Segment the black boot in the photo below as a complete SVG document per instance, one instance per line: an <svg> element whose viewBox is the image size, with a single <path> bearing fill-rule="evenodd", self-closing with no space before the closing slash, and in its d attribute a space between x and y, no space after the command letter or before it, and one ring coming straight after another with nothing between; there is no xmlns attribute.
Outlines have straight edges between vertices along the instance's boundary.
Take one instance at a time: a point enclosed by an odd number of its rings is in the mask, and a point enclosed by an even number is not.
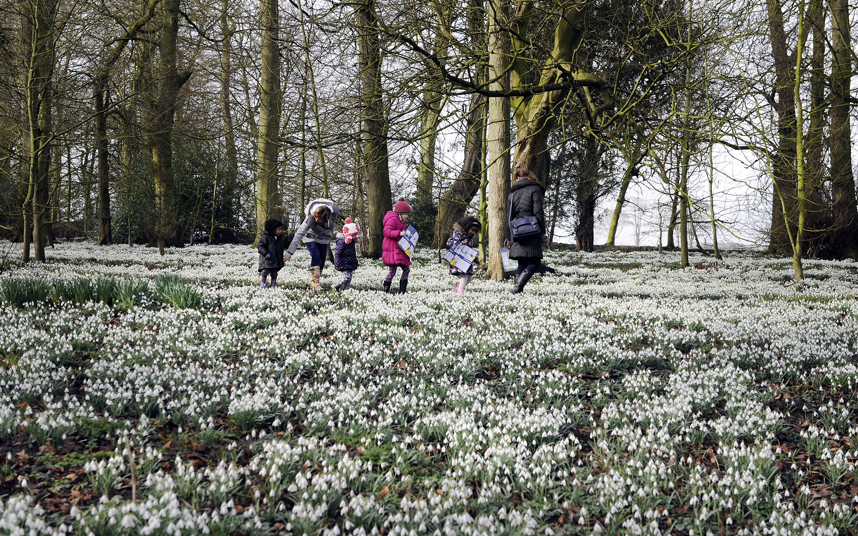
<svg viewBox="0 0 858 536"><path fill-rule="evenodd" d="M408 281L407 279L400 279L400 294L405 294L407 289Z"/></svg>
<svg viewBox="0 0 858 536"><path fill-rule="evenodd" d="M388 293L390 289L391 285L391 281L384 281L383 284L383 291L384 293Z"/></svg>
<svg viewBox="0 0 858 536"><path fill-rule="evenodd" d="M512 290L511 289L511 294L517 294L522 292L525 286L529 280L534 274L536 270L525 269L518 277L514 286Z"/></svg>

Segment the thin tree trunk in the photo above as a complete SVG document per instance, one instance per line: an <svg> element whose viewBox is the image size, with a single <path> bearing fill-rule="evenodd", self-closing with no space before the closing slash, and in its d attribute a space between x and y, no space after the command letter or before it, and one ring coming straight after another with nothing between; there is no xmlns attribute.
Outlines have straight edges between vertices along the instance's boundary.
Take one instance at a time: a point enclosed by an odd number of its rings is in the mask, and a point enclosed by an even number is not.
<svg viewBox="0 0 858 536"><path fill-rule="evenodd" d="M606 246L614 246L615 238L628 187L631 183L633 167L629 166L624 174L620 187L617 199L609 228Z"/></svg>
<svg viewBox="0 0 858 536"><path fill-rule="evenodd" d="M507 206L511 183L510 162L510 102L508 97L493 97L488 99L487 152L488 181L490 190L488 213L489 227L489 246L490 252L486 277L495 280L503 279L504 271L500 255L494 253L500 249L508 237L508 221ZM492 81L489 86L492 91L503 91L509 87L508 67L510 47L508 29L510 10L509 0L490 0L491 6L488 13L489 38L489 77Z"/></svg>
<svg viewBox="0 0 858 536"><path fill-rule="evenodd" d="M830 253L825 250L826 229L830 227L829 210L822 195L825 178L824 147L824 134L827 121L827 111L825 56L827 36L825 26L825 11L823 7L823 0L811 0L811 5L808 11L808 23L812 24L813 42L813 52L810 71L810 92L811 108L809 113L810 123L807 130L805 149L806 207L806 224L804 246L806 255L813 256L820 253Z"/></svg>
<svg viewBox="0 0 858 536"><path fill-rule="evenodd" d="M796 125L795 152L797 156L796 169L797 202L798 220L794 238L792 238L793 246L793 264L797 283L804 279L802 266L804 231L806 216L805 196L806 192L806 183L804 169L804 163L805 159L803 143L804 134L803 129L804 119L801 96L803 41L799 39L796 49L795 60L795 82L794 86L796 109ZM798 23L800 31L804 23L803 9L805 4L804 0L799 2L799 16Z"/></svg>
<svg viewBox="0 0 858 536"><path fill-rule="evenodd" d="M219 24L223 41L221 48L220 76L221 82L220 102L224 135L224 149L226 158L225 167L221 173L223 179L216 184L215 198L220 197L223 208L221 212L222 221L226 221L232 226L237 203L234 197L238 172L238 161L233 120L231 108L232 78L233 67L231 62L232 58L231 38L235 30L229 19L229 13L230 5L228 0L222 0ZM212 242L215 229L217 205L213 199L212 229L210 238Z"/></svg>
<svg viewBox="0 0 858 536"><path fill-rule="evenodd" d="M303 46L308 80L313 99L313 113L315 121L316 132L315 135L317 154L319 161L323 190L323 195L326 199L330 197L329 183L325 154L323 148L322 137L322 123L316 86L314 69L310 54L310 49L311 45L309 35L307 31L304 19L304 12L301 0L298 0L298 7L300 21L303 37ZM328 252L332 255L331 247Z"/></svg>
<svg viewBox="0 0 858 536"><path fill-rule="evenodd" d="M109 184L108 146L105 105L105 96L108 79L106 71L103 71L101 76L97 77L94 86L95 142L97 157L98 195L98 206L100 223L97 245L110 245L112 241Z"/></svg>

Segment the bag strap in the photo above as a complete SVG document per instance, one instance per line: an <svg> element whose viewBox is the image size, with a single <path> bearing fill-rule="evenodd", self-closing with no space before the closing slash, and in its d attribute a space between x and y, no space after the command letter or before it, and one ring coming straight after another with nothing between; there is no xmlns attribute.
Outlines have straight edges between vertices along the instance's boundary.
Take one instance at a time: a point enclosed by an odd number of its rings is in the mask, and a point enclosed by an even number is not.
<svg viewBox="0 0 858 536"><path fill-rule="evenodd" d="M508 198L508 221L511 221L512 219L512 207L511 194Z"/></svg>

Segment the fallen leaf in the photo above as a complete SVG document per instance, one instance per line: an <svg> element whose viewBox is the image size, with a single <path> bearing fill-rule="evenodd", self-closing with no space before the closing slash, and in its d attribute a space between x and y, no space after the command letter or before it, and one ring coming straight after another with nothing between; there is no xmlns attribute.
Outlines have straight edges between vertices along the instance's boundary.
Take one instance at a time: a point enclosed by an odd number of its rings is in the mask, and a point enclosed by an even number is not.
<svg viewBox="0 0 858 536"><path fill-rule="evenodd" d="M379 495L377 496L379 499L383 499L390 494L390 491L388 486L384 486Z"/></svg>

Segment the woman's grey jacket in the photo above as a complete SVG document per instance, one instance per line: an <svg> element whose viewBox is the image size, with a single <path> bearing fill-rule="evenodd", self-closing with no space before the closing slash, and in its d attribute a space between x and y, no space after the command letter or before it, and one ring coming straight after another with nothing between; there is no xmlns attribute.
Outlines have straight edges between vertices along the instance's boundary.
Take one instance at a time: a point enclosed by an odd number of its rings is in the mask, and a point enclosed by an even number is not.
<svg viewBox="0 0 858 536"><path fill-rule="evenodd" d="M304 243L313 242L321 244L329 244L335 235L336 223L341 209L329 199L317 199L310 202L306 208L306 218L296 232L294 237L286 252L290 254L294 254L298 247L298 243ZM326 206L332 211L327 228L316 221L313 215L313 211L320 206Z"/></svg>

